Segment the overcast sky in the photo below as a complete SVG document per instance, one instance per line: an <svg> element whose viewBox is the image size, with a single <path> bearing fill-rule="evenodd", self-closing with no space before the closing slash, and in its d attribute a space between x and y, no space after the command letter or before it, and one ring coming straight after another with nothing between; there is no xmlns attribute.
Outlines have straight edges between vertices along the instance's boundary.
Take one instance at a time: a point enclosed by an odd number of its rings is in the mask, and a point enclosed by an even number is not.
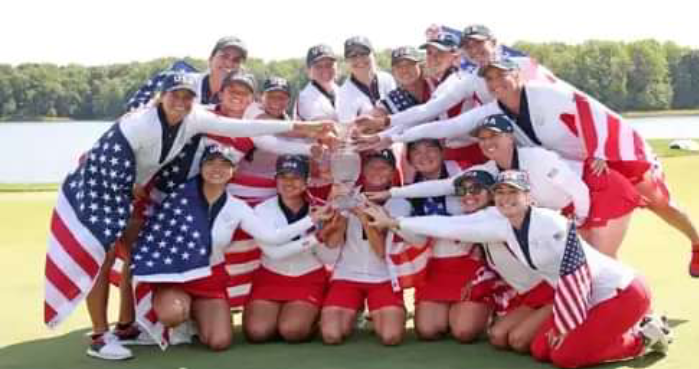
<svg viewBox="0 0 699 369"><path fill-rule="evenodd" d="M408 1L354 0L342 1L212 0L192 1L189 7L178 1L119 0L109 1L61 0L57 1L3 0L3 19L0 23L0 63L49 62L60 64L74 63L93 65L149 60L163 56L207 58L217 38L226 35L237 35L248 44L251 55L268 60L303 56L310 45L328 42L338 53L345 38L357 34L367 35L378 49L422 43L426 27L433 23L444 24L460 29L471 23L486 23L505 44L521 40L540 42L557 41L576 43L591 39L631 41L648 38L699 48L699 22L696 11L686 9L689 2L677 0L627 2L607 0L563 1L520 1L502 0L464 1L429 1L418 3Z"/></svg>

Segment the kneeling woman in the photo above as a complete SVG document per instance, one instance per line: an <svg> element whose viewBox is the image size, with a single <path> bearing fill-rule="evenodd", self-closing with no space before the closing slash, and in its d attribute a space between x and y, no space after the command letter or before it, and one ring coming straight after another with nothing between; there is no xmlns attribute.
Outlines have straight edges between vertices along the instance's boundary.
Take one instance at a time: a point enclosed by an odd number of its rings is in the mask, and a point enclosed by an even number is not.
<svg viewBox="0 0 699 369"><path fill-rule="evenodd" d="M231 178L240 158L232 150L219 146L209 146L205 150L201 163L201 174L183 185L166 197L148 220L136 243L133 258L133 273L136 281L151 283L153 288L153 307L159 321L167 327L174 328L191 319L196 322L200 341L214 350L226 349L230 345L232 337L231 316L226 293L227 274L225 270L223 253L236 229L240 227L255 238L270 245L285 243L313 227L313 221L308 216L290 226L275 229L256 216L251 208L243 202L226 194L226 185ZM305 244L286 245L299 250L310 246Z"/></svg>
<svg viewBox="0 0 699 369"><path fill-rule="evenodd" d="M469 215L446 218L435 216L392 219L376 209L367 210L374 219L374 225L388 226L419 234L477 242L506 242L520 263L537 272L556 289L554 308L553 317L540 328L532 345L532 355L541 361L551 361L556 367L575 368L595 365L605 362L633 358L650 351L666 352L669 341L669 329L658 319L643 319L650 305L650 292L640 277L628 267L596 250L580 239L564 217L553 211L532 206L529 190L530 186L526 173L517 171L505 171L500 174L494 189L495 208L491 208ZM564 290L569 284L569 276L575 271L568 271L572 254L579 260L574 269L580 269L588 283L582 294L585 301L572 318L569 304L564 304ZM641 321L640 332L635 329Z"/></svg>
<svg viewBox="0 0 699 369"><path fill-rule="evenodd" d="M298 342L309 340L314 332L327 287L328 277L325 265L334 263L339 253L339 243L330 248L320 241L338 221L330 221L321 229L314 233L308 233L280 247L259 243L262 250L261 268L256 271L253 280L250 301L245 307L243 318L243 329L248 340L254 342L263 342L274 338L279 334L285 341ZM307 157L295 155L284 155L278 157L276 164L276 187L278 195L256 206L255 213L277 228L299 221L309 213L310 206L307 191L307 184L309 173L309 165ZM297 248L294 244L309 244L309 247ZM290 254L287 250L296 251Z"/></svg>

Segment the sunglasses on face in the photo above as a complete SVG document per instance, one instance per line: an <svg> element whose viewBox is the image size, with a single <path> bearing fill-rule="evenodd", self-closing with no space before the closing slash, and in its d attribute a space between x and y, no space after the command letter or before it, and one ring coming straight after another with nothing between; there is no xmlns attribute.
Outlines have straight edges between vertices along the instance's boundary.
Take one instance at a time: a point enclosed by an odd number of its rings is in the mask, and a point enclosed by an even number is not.
<svg viewBox="0 0 699 369"><path fill-rule="evenodd" d="M473 195L477 195L487 190L486 187L479 184L469 184L471 185L460 186L456 188L456 195L458 196Z"/></svg>

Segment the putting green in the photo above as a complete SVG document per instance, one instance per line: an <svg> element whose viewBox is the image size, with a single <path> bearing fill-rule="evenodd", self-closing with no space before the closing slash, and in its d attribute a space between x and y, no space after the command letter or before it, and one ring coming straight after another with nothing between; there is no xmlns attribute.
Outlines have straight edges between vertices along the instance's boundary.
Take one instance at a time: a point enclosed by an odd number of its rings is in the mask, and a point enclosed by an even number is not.
<svg viewBox="0 0 699 369"><path fill-rule="evenodd" d="M4 294L0 324L0 368L138 368L306 368L363 368L480 368L550 368L524 356L496 351L484 342L472 345L461 345L449 340L433 343L417 342L412 333L402 346L391 348L381 347L368 332L359 332L347 344L337 347L325 347L317 341L307 344L291 345L280 343L257 345L245 344L239 333L231 350L221 353L211 353L199 346L175 347L164 353L152 347L135 348L136 359L121 363L110 363L88 358L84 353L87 341L84 335L90 326L85 309L81 307L57 330L51 331L43 326L43 268L49 217L56 194L51 192L13 192L0 194L0 290ZM674 327L675 342L666 358L650 357L606 366L615 368L632 367L648 367L656 369L682 369L695 368L696 345L699 340L699 309L696 302L699 280L688 278L689 243L679 234L647 211L638 211L635 216L621 253L621 259L644 274L653 289L655 310L667 313ZM665 166L674 198L686 208L695 221L699 222L699 197L697 193L699 158L689 156L665 159ZM116 318L116 298L111 301L110 317Z"/></svg>

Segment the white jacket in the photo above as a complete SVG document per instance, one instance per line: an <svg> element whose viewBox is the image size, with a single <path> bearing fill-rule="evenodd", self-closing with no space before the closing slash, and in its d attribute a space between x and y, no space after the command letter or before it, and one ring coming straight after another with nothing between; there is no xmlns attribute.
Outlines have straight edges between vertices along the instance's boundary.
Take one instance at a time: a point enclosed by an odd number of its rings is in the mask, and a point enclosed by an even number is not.
<svg viewBox="0 0 699 369"><path fill-rule="evenodd" d="M265 268L279 274L293 277L302 275L323 268L325 264L332 264L336 261L340 248L328 248L318 240L312 232L307 232L298 239L290 241L282 245L270 245L264 242L258 243L262 251L261 263ZM280 198L276 196L261 203L255 207L255 214L275 229L287 226L289 224L279 204Z"/></svg>

